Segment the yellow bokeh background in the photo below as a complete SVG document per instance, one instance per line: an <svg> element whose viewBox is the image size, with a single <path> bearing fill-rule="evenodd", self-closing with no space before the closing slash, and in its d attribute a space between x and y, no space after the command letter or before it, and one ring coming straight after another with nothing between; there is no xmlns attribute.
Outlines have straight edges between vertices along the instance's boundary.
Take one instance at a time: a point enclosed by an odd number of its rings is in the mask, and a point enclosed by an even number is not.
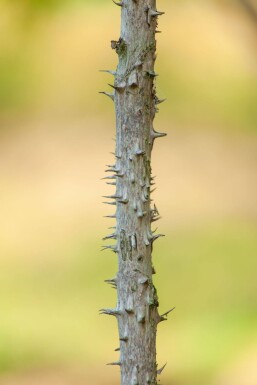
<svg viewBox="0 0 257 385"><path fill-rule="evenodd" d="M0 311L0 383L4 385L24 385L119 384L119 370L104 364L117 360L118 333L115 320L99 315L98 309L115 305L116 293L106 286L103 281L114 276L117 269L117 258L107 251L100 252L103 238L112 221L102 217L113 212L102 204L102 196L114 191L101 180L106 165L113 161L115 118L112 102L97 91L108 90L111 76L98 71L104 69L115 69L117 58L109 43L119 37L120 9L107 0L0 0ZM167 234L155 244L153 255L161 313L176 305L168 321L160 325L158 333L158 364L168 364L160 379L162 385L257 385L257 279L256 201L257 141L257 7L253 0L159 0L158 8L166 14L159 19L157 70L157 91L160 98L167 98L155 120L156 130L168 132L168 136L156 143L153 154L153 173L156 177L157 189L152 196L162 217L158 225L159 232Z"/></svg>

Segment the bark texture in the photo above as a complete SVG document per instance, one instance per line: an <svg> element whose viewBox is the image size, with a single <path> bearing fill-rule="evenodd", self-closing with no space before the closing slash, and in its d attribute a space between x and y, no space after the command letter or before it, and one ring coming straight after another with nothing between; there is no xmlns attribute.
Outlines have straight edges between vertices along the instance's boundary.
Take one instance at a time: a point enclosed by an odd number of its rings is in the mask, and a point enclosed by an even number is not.
<svg viewBox="0 0 257 385"><path fill-rule="evenodd" d="M113 88L113 94L104 93L114 99L116 112L116 149L115 154L116 160L114 165L109 165L106 171L113 173L107 177L107 182L116 186L115 194L107 197L108 203L115 205L116 211L112 217L116 219L116 225L112 234L104 239L115 239L117 244L103 247L112 249L118 256L118 272L116 278L106 281L117 288L118 298L116 309L102 309L101 313L115 316L118 322L120 345L119 349L120 359L109 365L120 365L121 373L121 385L157 385L157 374L161 374L161 369L157 370L156 355L156 335L158 323L166 319L168 312L163 315L158 315L158 297L151 277L155 273L152 263L152 251L154 241L161 236L152 231L151 224L159 218L159 214L150 197L153 180L151 176L151 153L155 139L166 135L154 130L153 123L158 103L163 102L157 98L155 91L155 78L154 65L156 57L156 42L155 37L157 25L157 17L163 13L156 10L156 0L124 0L115 3L121 7L121 35L118 41L111 41L112 48L117 52L119 59L117 71L109 71L115 78Z"/></svg>

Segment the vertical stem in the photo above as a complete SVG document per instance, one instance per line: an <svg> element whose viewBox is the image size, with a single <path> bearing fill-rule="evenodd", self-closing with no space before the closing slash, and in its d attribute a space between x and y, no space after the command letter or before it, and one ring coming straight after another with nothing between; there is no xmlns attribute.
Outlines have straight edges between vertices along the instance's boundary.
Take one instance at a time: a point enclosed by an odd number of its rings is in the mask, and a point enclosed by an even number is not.
<svg viewBox="0 0 257 385"><path fill-rule="evenodd" d="M112 197L117 207L115 216L117 221L116 232L109 237L117 239L117 244L113 249L118 255L118 273L116 279L111 282L117 287L118 300L116 309L103 309L103 313L115 315L118 321L120 344L120 360L114 364L121 365L121 385L155 385L157 381L156 346L156 338L157 324L166 318L159 315L157 308L159 304L157 294L151 277L154 272L152 264L152 255L153 242L161 235L155 235L151 229L151 223L158 219L159 214L155 206L151 208L150 190L153 183L151 176L151 155L154 139L165 135L154 131L153 124L157 105L160 101L155 94L155 74L154 69L156 45L155 35L157 26L157 17L163 13L156 11L156 0L123 0L118 4L121 8L121 35L119 41L112 41L112 48L116 50L119 58L119 62L115 76L113 99L115 103L116 115L116 164L109 169L114 172L113 177L116 181L116 193Z"/></svg>

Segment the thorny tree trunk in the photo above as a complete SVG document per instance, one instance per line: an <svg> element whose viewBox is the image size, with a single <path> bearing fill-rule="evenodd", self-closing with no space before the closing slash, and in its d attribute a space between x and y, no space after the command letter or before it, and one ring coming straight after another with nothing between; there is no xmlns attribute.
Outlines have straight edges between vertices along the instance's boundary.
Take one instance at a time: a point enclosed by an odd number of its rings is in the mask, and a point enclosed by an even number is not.
<svg viewBox="0 0 257 385"><path fill-rule="evenodd" d="M121 9L121 36L119 40L111 42L112 48L116 50L119 58L119 62L116 72L107 71L116 77L113 86L114 94L103 93L111 97L115 101L116 115L116 165L110 165L106 171L114 174L107 177L109 183L116 186L116 193L105 198L112 199L106 203L116 205L116 213L110 218L116 218L117 222L114 233L104 239L117 239L116 245L103 247L112 250L118 254L118 272L116 278L106 281L117 288L118 296L117 307L113 309L102 309L101 313L115 316L118 322L120 345L120 360L109 365L119 365L121 370L121 385L157 385L157 376L162 369L157 370L156 357L156 333L158 323L166 319L169 312L159 316L158 309L158 297L152 281L152 276L155 272L152 263L152 255L153 242L161 236L151 231L151 223L159 219L159 214L155 206L151 207L150 193L153 182L151 175L151 153L155 139L166 135L153 130L153 122L158 104L163 101L158 99L155 93L155 78L154 65L156 57L156 42L155 37L157 25L157 17L163 13L156 10L156 0L123 0L119 3L115 2Z"/></svg>

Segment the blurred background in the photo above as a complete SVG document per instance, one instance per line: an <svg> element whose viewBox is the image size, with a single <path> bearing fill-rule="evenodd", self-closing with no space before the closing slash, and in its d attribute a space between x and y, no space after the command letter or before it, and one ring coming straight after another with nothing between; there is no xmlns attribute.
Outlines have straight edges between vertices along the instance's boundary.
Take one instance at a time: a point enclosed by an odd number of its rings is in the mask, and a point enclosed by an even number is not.
<svg viewBox="0 0 257 385"><path fill-rule="evenodd" d="M102 216L112 212L101 204L101 196L114 190L101 182L105 165L113 161L110 151L114 150L115 120L112 102L97 92L109 89L110 76L97 71L101 69L115 69L117 57L110 47L110 41L119 37L120 9L107 0L0 0L0 384L5 385L83 385L119 385L119 370L104 364L117 359L118 334L115 320L98 315L98 309L115 305L116 293L104 285L103 280L114 276L117 269L116 257L108 251L101 253L101 239L113 223ZM168 99L161 107L155 123L156 130L168 132L168 137L157 142L153 155L153 170L158 188L153 197L163 218L158 224L160 232L166 234L154 248L154 261L161 313L176 305L168 321L160 325L158 335L158 361L161 366L168 362L160 383L170 385L257 385L257 230L256 181L257 161L257 5L255 0L159 0L158 9L167 13L158 22L163 33L158 35L157 88L159 97Z"/></svg>

